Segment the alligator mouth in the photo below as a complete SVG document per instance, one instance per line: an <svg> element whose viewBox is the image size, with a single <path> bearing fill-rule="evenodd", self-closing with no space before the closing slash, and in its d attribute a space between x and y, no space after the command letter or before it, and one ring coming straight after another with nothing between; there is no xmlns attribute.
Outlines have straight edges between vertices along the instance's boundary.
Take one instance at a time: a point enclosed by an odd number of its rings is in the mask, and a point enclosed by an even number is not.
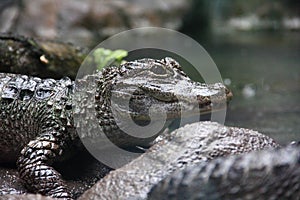
<svg viewBox="0 0 300 200"><path fill-rule="evenodd" d="M227 108L228 101L232 98L232 93L228 91L228 96L226 93L226 98L220 99L214 99L209 97L197 96L193 103L184 101L180 101L177 99L173 99L169 101L159 99L147 96L148 97L142 96L136 97L131 99L129 108L130 108L129 112L131 117L134 121L138 121L142 124L149 122L151 120L150 115L150 110L152 106L152 120L162 120L165 116L167 120L182 118L187 118L197 116L206 115L210 114L214 112L218 112ZM144 99L150 99L148 101Z"/></svg>
<svg viewBox="0 0 300 200"><path fill-rule="evenodd" d="M132 120L141 122L146 123L152 120L156 121L165 119L170 120L174 119L198 116L205 115L223 110L227 108L227 103L233 96L230 90L224 87L219 90L214 90L218 92L205 92L203 88L202 92L206 94L212 94L211 96L207 95L195 95L195 96L187 94L178 97L171 93L140 89L136 89L133 93L129 93L130 90L114 91L114 93L118 98L118 102L114 102L117 106L120 112L119 112L126 120L126 117L130 116ZM129 106L119 106L122 104L127 101L127 103L129 98Z"/></svg>

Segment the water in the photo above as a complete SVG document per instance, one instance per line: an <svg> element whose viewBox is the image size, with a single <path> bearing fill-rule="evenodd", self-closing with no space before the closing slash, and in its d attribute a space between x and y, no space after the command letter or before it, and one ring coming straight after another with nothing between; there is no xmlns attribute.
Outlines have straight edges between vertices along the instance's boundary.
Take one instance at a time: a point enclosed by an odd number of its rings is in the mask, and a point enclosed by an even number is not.
<svg viewBox="0 0 300 200"><path fill-rule="evenodd" d="M231 126L243 127L253 129L266 134L272 137L280 143L285 144L293 140L300 140L300 36L299 32L237 32L232 34L214 36L209 40L202 43L216 63L220 71L225 82L230 83L229 88L234 92L234 97L227 111L227 116L225 124Z"/></svg>

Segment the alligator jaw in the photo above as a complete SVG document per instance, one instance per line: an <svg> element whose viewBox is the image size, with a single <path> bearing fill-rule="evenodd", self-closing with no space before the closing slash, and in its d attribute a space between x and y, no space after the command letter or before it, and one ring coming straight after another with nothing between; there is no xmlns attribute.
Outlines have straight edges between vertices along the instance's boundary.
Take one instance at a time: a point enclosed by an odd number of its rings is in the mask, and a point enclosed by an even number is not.
<svg viewBox="0 0 300 200"><path fill-rule="evenodd" d="M192 82L185 83L182 81L174 85L169 84L167 85L162 85L160 91L158 91L156 86L156 91L147 89L144 85L141 89L130 90L128 87L124 90L112 91L113 95L111 95L120 98L112 103L117 107L119 113L124 113L121 115L125 118L129 116L136 121L149 121L150 119L149 113L151 109L152 120L161 120L166 117L167 120L171 120L177 118L182 118L206 114L225 109L228 101L232 98L232 94L222 83L210 84L203 84ZM126 105L122 107L122 102L128 102L129 106Z"/></svg>

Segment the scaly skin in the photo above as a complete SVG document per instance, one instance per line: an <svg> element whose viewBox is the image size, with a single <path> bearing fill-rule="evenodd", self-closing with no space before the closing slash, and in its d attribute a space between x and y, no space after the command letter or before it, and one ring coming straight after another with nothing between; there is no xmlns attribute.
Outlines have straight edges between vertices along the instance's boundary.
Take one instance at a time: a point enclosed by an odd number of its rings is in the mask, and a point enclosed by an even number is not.
<svg viewBox="0 0 300 200"><path fill-rule="evenodd" d="M229 200L236 199L259 200L272 200L276 199L285 200L300 200L300 145L296 146L290 146L280 149L267 150L259 152L252 152L248 154L216 159L209 162L199 164L174 173L169 176L158 184L154 186L148 196L149 200L154 200L158 199L165 200L190 200L194 199L205 200Z"/></svg>
<svg viewBox="0 0 300 200"><path fill-rule="evenodd" d="M72 82L68 78L57 81L50 79L44 80L25 76L9 74L1 74L0 82L1 94L0 144L1 150L0 158L1 162L12 162L17 160L20 175L28 189L47 195L66 198L70 197L60 177L59 173L50 166L54 160L61 156L63 152L70 144L69 144L75 137L75 130L71 123L72 117L71 104L69 96L72 92L73 88Z"/></svg>
<svg viewBox="0 0 300 200"><path fill-rule="evenodd" d="M119 128L128 122L128 115L137 123L145 124L149 122L149 108L156 103L155 113L165 111L168 121L178 117L183 113L190 115L199 115L198 107L201 112L210 112L213 103L215 108L223 108L232 95L222 84L215 84L209 85L197 83L190 80L181 69L178 63L169 57L160 61L149 59L144 59L127 63L119 67L109 67L102 72L98 72L74 82L67 78L59 80L34 78L22 75L6 74L0 74L0 108L1 112L0 121L0 162L13 162L17 160L17 164L20 175L27 187L31 191L58 198L71 198L58 172L51 166L53 162L61 159L80 143L76 130L87 133L80 137L98 137L98 123L103 131L112 142L121 147L147 146L160 133L148 138L136 138L128 135ZM123 102L125 97L130 97L129 110L120 108L118 117L112 114L111 105L118 105ZM73 119L77 116L81 116L84 112L83 123L75 124ZM91 80L92 90L86 90L80 91L84 85ZM92 109L96 109L96 115L90 114L91 104L88 100L95 100ZM88 119L97 118L97 126L88 123ZM74 91L79 91L79 95L74 95Z"/></svg>
<svg viewBox="0 0 300 200"><path fill-rule="evenodd" d="M240 128L226 127L214 122L199 122L190 124L176 130L169 134L163 135L163 139L155 144L143 154L126 165L111 172L83 194L78 200L92 199L111 200L118 199L122 200L139 199L147 199L147 194L153 186L176 170L184 168L187 166L205 162L212 159L225 156L244 153L261 150L265 148L271 148L279 146L272 139L255 131ZM180 187L177 192L180 193ZM152 198L156 200L161 198Z"/></svg>

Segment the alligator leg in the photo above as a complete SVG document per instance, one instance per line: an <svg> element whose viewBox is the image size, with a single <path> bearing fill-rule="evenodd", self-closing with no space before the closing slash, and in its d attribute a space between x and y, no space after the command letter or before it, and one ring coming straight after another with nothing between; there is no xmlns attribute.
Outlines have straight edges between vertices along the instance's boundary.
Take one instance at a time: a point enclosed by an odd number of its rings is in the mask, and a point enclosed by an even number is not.
<svg viewBox="0 0 300 200"><path fill-rule="evenodd" d="M62 148L63 144L56 139L55 134L48 133L38 137L34 140L30 141L23 149L19 158L17 164L21 179L24 180L25 184L31 191L40 193L44 195L51 196L55 198L60 198L71 199L71 195L67 191L67 189L64 183L60 177L60 173L57 172L54 168L50 166L55 159L62 154Z"/></svg>

